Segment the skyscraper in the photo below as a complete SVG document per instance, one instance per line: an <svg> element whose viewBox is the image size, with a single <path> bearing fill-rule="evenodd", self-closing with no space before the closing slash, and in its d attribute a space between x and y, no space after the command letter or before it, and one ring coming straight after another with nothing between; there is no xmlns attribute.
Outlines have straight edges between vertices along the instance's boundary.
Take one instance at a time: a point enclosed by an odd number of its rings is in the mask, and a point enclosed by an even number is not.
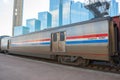
<svg viewBox="0 0 120 80"><path fill-rule="evenodd" d="M63 0L63 8L62 17L63 21L62 19L62 25L70 24L71 22L71 6L73 2L72 0Z"/></svg>
<svg viewBox="0 0 120 80"><path fill-rule="evenodd" d="M33 18L34 19L30 19L26 20L26 25L29 29L29 33L30 32L40 31L41 26L41 22L37 19Z"/></svg>
<svg viewBox="0 0 120 80"><path fill-rule="evenodd" d="M52 20L52 16L49 12L45 11L46 12L39 12L38 14L38 18L41 22L41 30L46 29L51 27Z"/></svg>
<svg viewBox="0 0 120 80"><path fill-rule="evenodd" d="M64 4L63 2L63 14L62 12L63 16L62 15L63 21L62 19L63 23L62 21L63 25L65 25L69 24L83 21L88 20L94 17L90 11L85 8L83 3L79 2L75 2L71 0L66 0L68 1L65 0Z"/></svg>
<svg viewBox="0 0 120 80"><path fill-rule="evenodd" d="M79 2L73 2L71 5L71 23L73 23L85 21L90 19L94 17L90 11L85 8L83 3Z"/></svg>
<svg viewBox="0 0 120 80"><path fill-rule="evenodd" d="M13 36L14 34L14 27L17 26L21 26L22 25L23 11L23 0L14 0L14 4L13 15Z"/></svg>
<svg viewBox="0 0 120 80"><path fill-rule="evenodd" d="M115 1L117 0L111 0L110 3L109 15L111 16L115 16L118 15L118 11L119 13L118 9L119 11L118 7L119 9L118 2Z"/></svg>
<svg viewBox="0 0 120 80"><path fill-rule="evenodd" d="M62 24L62 1L64 0L50 0L50 10L49 8L51 15L52 13L52 27L61 26Z"/></svg>
<svg viewBox="0 0 120 80"><path fill-rule="evenodd" d="M59 9L60 5L60 1L62 0L50 0L50 5L49 10L52 11L58 9Z"/></svg>

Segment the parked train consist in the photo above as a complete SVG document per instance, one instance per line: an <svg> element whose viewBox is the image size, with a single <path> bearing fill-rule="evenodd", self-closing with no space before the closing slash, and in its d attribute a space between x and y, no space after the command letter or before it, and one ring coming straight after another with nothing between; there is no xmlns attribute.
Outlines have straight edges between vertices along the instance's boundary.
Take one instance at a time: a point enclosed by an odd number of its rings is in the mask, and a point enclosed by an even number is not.
<svg viewBox="0 0 120 80"><path fill-rule="evenodd" d="M112 17L101 18L93 20L86 21L73 24L67 25L60 27L53 28L44 30L41 31L28 34L14 37L12 37L6 41L4 41L5 38L2 40L7 43L5 50L9 51L9 53L24 55L41 57L45 58L56 59L60 62L63 63L69 63L77 65L85 65L89 64L89 61L94 60L111 62L117 65L120 65L120 22L120 17L118 16L110 18Z"/></svg>

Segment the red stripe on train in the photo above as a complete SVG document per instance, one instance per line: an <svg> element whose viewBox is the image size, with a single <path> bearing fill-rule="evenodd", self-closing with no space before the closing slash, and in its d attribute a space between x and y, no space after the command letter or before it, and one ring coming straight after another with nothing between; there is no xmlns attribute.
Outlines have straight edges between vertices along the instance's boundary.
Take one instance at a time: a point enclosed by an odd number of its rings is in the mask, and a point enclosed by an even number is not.
<svg viewBox="0 0 120 80"><path fill-rule="evenodd" d="M26 42L35 42L46 41L50 41L50 39L43 39L39 40L35 40L23 41Z"/></svg>
<svg viewBox="0 0 120 80"><path fill-rule="evenodd" d="M78 36L71 36L66 38L69 39L74 39L83 38L87 38L100 37L107 37L109 35L107 34L90 34L92 35L88 35Z"/></svg>

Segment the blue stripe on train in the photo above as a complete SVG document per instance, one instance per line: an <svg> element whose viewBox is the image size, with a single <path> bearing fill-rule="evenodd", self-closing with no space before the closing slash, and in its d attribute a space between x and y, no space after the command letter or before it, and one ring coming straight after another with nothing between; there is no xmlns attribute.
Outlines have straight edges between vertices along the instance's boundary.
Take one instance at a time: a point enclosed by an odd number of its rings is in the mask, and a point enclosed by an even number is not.
<svg viewBox="0 0 120 80"><path fill-rule="evenodd" d="M95 43L107 43L108 41L108 39L104 39L106 40L88 40L84 41L86 40L82 41L67 41L66 44L82 44Z"/></svg>
<svg viewBox="0 0 120 80"><path fill-rule="evenodd" d="M31 43L31 45L50 45L50 42L46 42L44 43Z"/></svg>
<svg viewBox="0 0 120 80"><path fill-rule="evenodd" d="M88 40L84 41L86 40L82 41L66 41L66 44L82 44L95 43L107 43L108 41L108 39L103 39L105 40ZM45 45L49 45L50 43L51 42L47 42L45 43L41 43L39 44Z"/></svg>

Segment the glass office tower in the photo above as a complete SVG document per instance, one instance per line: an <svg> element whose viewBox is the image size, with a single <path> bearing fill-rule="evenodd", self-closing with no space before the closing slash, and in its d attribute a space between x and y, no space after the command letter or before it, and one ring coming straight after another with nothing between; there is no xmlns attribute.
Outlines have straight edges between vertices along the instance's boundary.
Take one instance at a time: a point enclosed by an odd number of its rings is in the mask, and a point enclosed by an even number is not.
<svg viewBox="0 0 120 80"><path fill-rule="evenodd" d="M66 1L63 5L63 21L62 19L63 23L62 21L63 25L65 25L69 24L83 21L88 20L94 17L90 11L85 8L83 3L79 2L75 2L71 0Z"/></svg>
<svg viewBox="0 0 120 80"><path fill-rule="evenodd" d="M50 0L50 10L49 8L51 15L52 13L52 27L55 27L63 25L62 24L62 1L64 0Z"/></svg>
<svg viewBox="0 0 120 80"><path fill-rule="evenodd" d="M29 29L29 33L30 32L40 31L41 26L41 22L37 19L33 18L34 19L30 19L26 20L26 25Z"/></svg>
<svg viewBox="0 0 120 80"><path fill-rule="evenodd" d="M118 7L119 9L118 2L115 1L117 0L111 0L110 3L109 15L111 16L115 16L118 15L118 11L119 13L118 9L119 11Z"/></svg>
<svg viewBox="0 0 120 80"><path fill-rule="evenodd" d="M14 29L14 36L24 35L25 34L29 33L29 28L24 26L15 26Z"/></svg>
<svg viewBox="0 0 120 80"><path fill-rule="evenodd" d="M52 16L49 12L45 11L46 12L39 12L38 14L38 18L41 22L41 30L48 28L52 27L51 26L52 21L51 23L52 19Z"/></svg>
<svg viewBox="0 0 120 80"><path fill-rule="evenodd" d="M73 2L71 5L71 23L74 23L88 20L94 17L90 11L85 8L83 3L79 2Z"/></svg>
<svg viewBox="0 0 120 80"><path fill-rule="evenodd" d="M62 18L63 20L62 21L62 25L66 25L71 23L71 6L73 2L72 0L64 0L63 3L63 11L62 16L63 14Z"/></svg>
<svg viewBox="0 0 120 80"><path fill-rule="evenodd" d="M49 10L52 11L60 8L60 5L59 7L60 3L61 0L50 0L50 5Z"/></svg>

